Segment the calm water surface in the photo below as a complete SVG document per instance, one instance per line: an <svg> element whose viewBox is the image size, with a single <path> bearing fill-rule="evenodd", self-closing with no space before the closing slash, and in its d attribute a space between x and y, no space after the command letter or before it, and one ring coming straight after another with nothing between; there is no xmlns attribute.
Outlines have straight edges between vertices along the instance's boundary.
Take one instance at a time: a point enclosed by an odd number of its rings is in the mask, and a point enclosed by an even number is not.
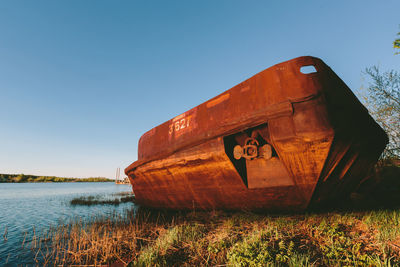
<svg viewBox="0 0 400 267"><path fill-rule="evenodd" d="M33 252L28 248L22 249L22 242L26 232L28 237L26 244L35 229L36 233L39 234L51 226L55 226L60 222L69 222L70 220L80 218L85 219L89 219L95 216L106 216L115 212L121 213L128 208L133 208L133 203L125 203L118 206L107 205L85 206L71 206L69 203L73 198L81 196L97 195L110 196L119 192L126 192L131 191L131 185L117 185L113 183L27 183L13 184L0 183L0 266L29 266L35 264ZM7 240L5 240L4 234L7 230Z"/></svg>

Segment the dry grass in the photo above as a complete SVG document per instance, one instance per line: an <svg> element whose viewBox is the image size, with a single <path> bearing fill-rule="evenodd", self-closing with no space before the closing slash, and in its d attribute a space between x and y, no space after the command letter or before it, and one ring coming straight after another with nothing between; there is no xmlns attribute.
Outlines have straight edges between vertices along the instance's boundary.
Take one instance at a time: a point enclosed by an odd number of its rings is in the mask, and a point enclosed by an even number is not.
<svg viewBox="0 0 400 267"><path fill-rule="evenodd" d="M54 228L39 237L33 238L30 245L36 252L38 262L42 264L60 264L64 265L77 264L147 266L214 266L218 265L239 266L385 266L400 264L400 210L387 210L352 212L341 212L295 215L266 215L242 212L234 213L216 211L208 212L170 213L163 211L142 210L138 211L129 210L122 216L114 215L108 218L98 218L87 222L77 221Z"/></svg>

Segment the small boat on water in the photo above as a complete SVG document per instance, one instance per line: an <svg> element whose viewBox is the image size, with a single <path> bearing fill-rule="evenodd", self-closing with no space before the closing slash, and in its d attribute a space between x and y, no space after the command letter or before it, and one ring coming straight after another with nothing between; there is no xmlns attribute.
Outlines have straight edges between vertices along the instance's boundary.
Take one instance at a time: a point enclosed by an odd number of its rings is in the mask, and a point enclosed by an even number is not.
<svg viewBox="0 0 400 267"><path fill-rule="evenodd" d="M130 181L138 204L150 207L176 209L234 209L284 211L301 211L311 206L331 205L348 197L365 178L368 172L374 165L388 142L388 137L342 80L321 59L308 56L297 58L272 66L219 95L148 131L140 138L138 146L138 160L124 170Z"/></svg>

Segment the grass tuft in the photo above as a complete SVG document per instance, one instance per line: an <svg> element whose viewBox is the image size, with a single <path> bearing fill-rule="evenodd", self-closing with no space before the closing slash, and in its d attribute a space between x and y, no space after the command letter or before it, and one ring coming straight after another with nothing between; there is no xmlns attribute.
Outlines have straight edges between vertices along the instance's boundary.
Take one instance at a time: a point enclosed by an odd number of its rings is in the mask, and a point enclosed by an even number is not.
<svg viewBox="0 0 400 267"><path fill-rule="evenodd" d="M133 202L134 204L135 198L133 194L128 195L123 192L113 198L105 198L105 197L101 195L91 196L85 196L77 197L73 199L70 201L70 205L75 206L79 205L83 206L102 205L118 205L122 203L124 203Z"/></svg>

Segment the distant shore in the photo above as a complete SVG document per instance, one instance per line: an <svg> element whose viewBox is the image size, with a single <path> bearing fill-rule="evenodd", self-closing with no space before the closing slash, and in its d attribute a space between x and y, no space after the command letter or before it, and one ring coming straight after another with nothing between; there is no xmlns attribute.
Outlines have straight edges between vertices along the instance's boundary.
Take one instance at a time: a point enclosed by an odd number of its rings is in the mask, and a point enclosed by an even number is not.
<svg viewBox="0 0 400 267"><path fill-rule="evenodd" d="M115 182L115 180L102 177L79 178L70 178L51 176L40 176L20 174L0 174L0 183L34 183L63 182Z"/></svg>

